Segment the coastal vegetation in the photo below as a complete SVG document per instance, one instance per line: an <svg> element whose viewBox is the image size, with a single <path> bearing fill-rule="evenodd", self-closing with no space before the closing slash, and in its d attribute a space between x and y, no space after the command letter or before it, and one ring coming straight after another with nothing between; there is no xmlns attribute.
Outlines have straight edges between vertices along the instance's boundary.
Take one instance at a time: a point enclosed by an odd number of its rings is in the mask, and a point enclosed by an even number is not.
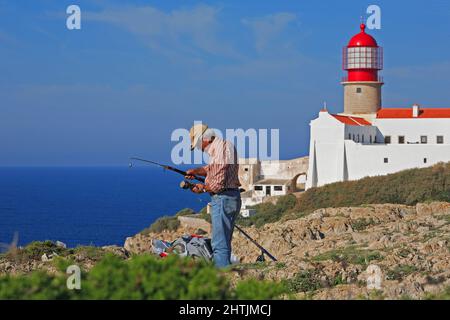
<svg viewBox="0 0 450 320"><path fill-rule="evenodd" d="M0 276L0 299L134 299L273 299L277 298L286 291L285 287L280 283L265 281L258 281L251 279L240 281L233 287L224 272L219 272L211 263L173 256L161 259L146 254L134 256L127 261L111 254L107 254L88 272L83 272L81 278L81 290L69 290L66 285L68 275L64 272L67 264L59 262L60 270L52 274L41 271L35 271L29 274L17 276L7 275Z"/></svg>
<svg viewBox="0 0 450 320"><path fill-rule="evenodd" d="M99 247L93 246L78 246L74 248L66 248L52 241L34 241L24 247L16 248L12 248L6 252L0 255L0 258L5 258L19 263L31 261L41 261L44 256L48 258L53 257L82 260L87 259L94 261L98 261L105 256L105 251Z"/></svg>
<svg viewBox="0 0 450 320"><path fill-rule="evenodd" d="M264 203L253 206L257 213L248 219L240 218L238 223L245 226L255 225L259 227L265 224L281 220L294 219L304 216L320 208L361 206L371 204L382 204L386 203L412 205L422 202L441 201L450 202L450 162L437 164L431 167L405 170L400 172L383 176L369 177L354 181L340 182L334 183L320 187L310 189L298 196L288 195L279 198L276 203ZM355 223L354 229L361 230L374 222L369 220L360 220Z"/></svg>
<svg viewBox="0 0 450 320"><path fill-rule="evenodd" d="M147 228L140 232L143 234L147 234L151 232L156 233L162 232L164 230L173 231L177 229L179 227L180 223L178 219L179 216L184 216L196 214L195 211L189 208L185 208L176 213L175 216L164 216L159 218L148 228Z"/></svg>
<svg viewBox="0 0 450 320"><path fill-rule="evenodd" d="M340 182L327 185L322 187L309 189L299 197L295 210L302 212L311 212L319 208L359 206L365 204L379 204L388 203L397 204L414 205L420 202L441 201L450 202L450 162L448 163L440 163L430 167L418 169L411 169L383 176L369 177L354 181Z"/></svg>

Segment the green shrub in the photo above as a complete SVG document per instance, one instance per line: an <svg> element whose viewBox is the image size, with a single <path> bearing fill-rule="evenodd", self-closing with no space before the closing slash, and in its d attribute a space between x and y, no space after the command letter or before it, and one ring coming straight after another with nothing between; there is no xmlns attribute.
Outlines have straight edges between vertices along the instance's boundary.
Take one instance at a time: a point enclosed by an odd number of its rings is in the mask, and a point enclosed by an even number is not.
<svg viewBox="0 0 450 320"><path fill-rule="evenodd" d="M374 220L372 218L370 219L361 218L363 219L358 219L354 221L353 221L351 225L353 230L357 231L361 231L365 229L369 226L375 224Z"/></svg>
<svg viewBox="0 0 450 320"><path fill-rule="evenodd" d="M174 255L163 260L144 255L134 257L132 261L126 262L114 257L108 256L93 268L89 274L84 288L89 299L213 299L223 299L228 297L229 288L226 279L220 276L212 265L201 262L196 263L189 259L180 259Z"/></svg>
<svg viewBox="0 0 450 320"><path fill-rule="evenodd" d="M206 212L206 210L202 211L197 216L197 217L206 221L209 223L211 223L211 215Z"/></svg>
<svg viewBox="0 0 450 320"><path fill-rule="evenodd" d="M287 264L286 266L286 263L282 262L277 262L275 266L276 269L282 269L286 268Z"/></svg>
<svg viewBox="0 0 450 320"><path fill-rule="evenodd" d="M427 294L425 297L425 299L430 300L450 300L450 286L448 286L441 292L437 294Z"/></svg>
<svg viewBox="0 0 450 320"><path fill-rule="evenodd" d="M177 217L180 216L195 215L196 213L193 209L189 208L185 208L177 212L175 216Z"/></svg>
<svg viewBox="0 0 450 320"><path fill-rule="evenodd" d="M393 269L389 270L386 275L387 280L402 280L407 276L417 271L417 267L416 267L412 265L398 265Z"/></svg>
<svg viewBox="0 0 450 320"><path fill-rule="evenodd" d="M159 218L149 227L140 232L143 234L154 233L159 233L165 230L172 231L173 231L177 230L180 224L179 219L175 216L164 216Z"/></svg>
<svg viewBox="0 0 450 320"><path fill-rule="evenodd" d="M108 254L87 273L83 274L81 280L81 290L68 290L66 286L67 274L61 273L51 275L41 272L36 272L23 276L0 276L0 299L230 299L234 298L243 299L275 299L283 292L283 288L280 284L250 280L239 282L234 290L223 272L217 270L211 263L173 256L164 259L160 259L149 255L135 256L129 260L123 260L118 257Z"/></svg>
<svg viewBox="0 0 450 320"><path fill-rule="evenodd" d="M305 270L298 273L292 278L285 281L285 285L288 290L293 293L302 292L311 292L319 289L323 287L321 279L321 272L315 268L310 270Z"/></svg>
<svg viewBox="0 0 450 320"><path fill-rule="evenodd" d="M341 274L336 275L334 278L333 277L330 281L330 286L335 286L345 284L345 283L344 279L343 279Z"/></svg>
<svg viewBox="0 0 450 320"><path fill-rule="evenodd" d="M70 250L58 246L53 242L48 240L43 242L35 241L30 243L24 247L13 250L4 254L3 256L8 259L13 259L19 261L37 260L41 260L42 255L45 254L49 255L55 253L58 255L66 255L70 253Z"/></svg>
<svg viewBox="0 0 450 320"><path fill-rule="evenodd" d="M93 246L79 246L71 250L71 254L74 254L78 256L81 260L87 259L95 261L98 261L102 259L106 254L104 250L99 247Z"/></svg>
<svg viewBox="0 0 450 320"><path fill-rule="evenodd" d="M359 248L355 246L350 246L345 248L333 250L314 256L312 260L317 262L321 261L330 260L337 262L341 262L350 264L354 264L366 266L372 261L377 260L382 260L382 257L380 253L376 251L366 250Z"/></svg>
<svg viewBox="0 0 450 320"><path fill-rule="evenodd" d="M262 281L254 279L250 279L250 280L239 282L236 287L235 292L235 298L245 300L263 300L274 299L287 291L284 285L280 283L276 283L268 281Z"/></svg>
<svg viewBox="0 0 450 320"><path fill-rule="evenodd" d="M304 270L298 273L292 278L285 281L285 285L287 290L293 293L301 292L310 293L319 289L327 287L333 287L338 285L345 284L341 274L338 274L331 278L327 278L323 272L319 269L310 269L308 270Z"/></svg>
<svg viewBox="0 0 450 320"><path fill-rule="evenodd" d="M183 216L194 215L197 213L192 209L188 208L184 208L176 213L175 216L164 216L159 218L149 227L145 229L140 232L141 234L158 233L166 230L169 231L174 231L179 228L180 224L178 217Z"/></svg>
<svg viewBox="0 0 450 320"><path fill-rule="evenodd" d="M14 277L9 275L0 277L0 299L14 299L31 300L54 299L69 299L75 297L74 292L66 289L66 278L59 276L52 276L44 272L35 272L26 276L20 276Z"/></svg>

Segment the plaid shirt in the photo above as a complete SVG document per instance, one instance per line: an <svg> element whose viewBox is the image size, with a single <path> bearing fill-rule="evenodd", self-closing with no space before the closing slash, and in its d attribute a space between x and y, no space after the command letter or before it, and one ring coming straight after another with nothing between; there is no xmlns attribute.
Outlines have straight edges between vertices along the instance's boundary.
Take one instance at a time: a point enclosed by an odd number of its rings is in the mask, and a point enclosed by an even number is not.
<svg viewBox="0 0 450 320"><path fill-rule="evenodd" d="M231 142L215 137L212 143L205 148L205 152L209 155L209 164L203 167L207 173L205 183L208 189L213 193L217 193L226 188L238 188L240 184L238 176L238 171L239 165L237 159L237 152L234 146Z"/></svg>

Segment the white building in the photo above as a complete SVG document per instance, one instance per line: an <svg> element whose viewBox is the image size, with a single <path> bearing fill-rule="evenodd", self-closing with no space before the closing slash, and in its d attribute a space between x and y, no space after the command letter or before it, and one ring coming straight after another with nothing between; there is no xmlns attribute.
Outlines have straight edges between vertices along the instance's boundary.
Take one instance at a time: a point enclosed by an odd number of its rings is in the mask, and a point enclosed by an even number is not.
<svg viewBox="0 0 450 320"><path fill-rule="evenodd" d="M306 176L308 168L308 156L289 160L259 160L254 158L246 159L239 159L239 179L241 183L241 187L247 191L241 194L242 200L242 210L246 209L250 206L261 203L273 196L280 196L299 191L304 190L306 182Z"/></svg>
<svg viewBox="0 0 450 320"><path fill-rule="evenodd" d="M384 175L411 168L427 167L442 161L450 161L450 109L422 108L417 105L407 108L381 108L381 87L383 83L377 72L382 69L383 62L382 51L373 37L365 33L365 26L361 24L361 32L352 38L344 51L344 69L348 71L348 77L345 77L342 83L344 87L344 113L335 115L322 110L317 118L310 122L311 129L309 161L306 189L340 181L356 180L368 176Z"/></svg>

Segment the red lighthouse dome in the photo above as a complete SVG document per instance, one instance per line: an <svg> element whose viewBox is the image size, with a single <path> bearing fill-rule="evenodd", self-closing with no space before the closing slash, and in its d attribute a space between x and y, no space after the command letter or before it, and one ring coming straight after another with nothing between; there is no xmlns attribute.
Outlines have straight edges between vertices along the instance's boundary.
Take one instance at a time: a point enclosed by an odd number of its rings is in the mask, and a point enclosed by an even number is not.
<svg viewBox="0 0 450 320"><path fill-rule="evenodd" d="M370 35L365 32L366 25L362 24L360 26L361 32L352 37L348 44L343 50L343 69L348 72L348 76L344 78L344 82L361 81L381 82L378 76L378 71L383 69L383 53L382 48L378 46L377 41Z"/></svg>
<svg viewBox="0 0 450 320"><path fill-rule="evenodd" d="M361 32L352 37L350 41L349 42L347 47L378 47L378 45L375 39L370 35L365 32L365 28L366 28L365 24L361 24L360 26Z"/></svg>

